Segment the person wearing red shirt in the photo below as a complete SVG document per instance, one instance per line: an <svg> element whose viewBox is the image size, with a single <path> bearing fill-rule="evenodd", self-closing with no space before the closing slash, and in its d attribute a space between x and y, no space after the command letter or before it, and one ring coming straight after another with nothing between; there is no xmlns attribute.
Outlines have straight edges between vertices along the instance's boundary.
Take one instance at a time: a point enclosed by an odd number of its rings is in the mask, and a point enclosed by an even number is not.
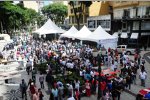
<svg viewBox="0 0 150 100"><path fill-rule="evenodd" d="M32 100L33 96L36 92L36 88L33 82L32 82L29 89L30 89L31 97Z"/></svg>
<svg viewBox="0 0 150 100"><path fill-rule="evenodd" d="M104 81L100 82L100 88L102 92L102 94L104 94L106 87L106 82L103 80Z"/></svg>
<svg viewBox="0 0 150 100"><path fill-rule="evenodd" d="M86 94L87 96L91 96L91 85L88 80L87 80L85 84L86 92Z"/></svg>

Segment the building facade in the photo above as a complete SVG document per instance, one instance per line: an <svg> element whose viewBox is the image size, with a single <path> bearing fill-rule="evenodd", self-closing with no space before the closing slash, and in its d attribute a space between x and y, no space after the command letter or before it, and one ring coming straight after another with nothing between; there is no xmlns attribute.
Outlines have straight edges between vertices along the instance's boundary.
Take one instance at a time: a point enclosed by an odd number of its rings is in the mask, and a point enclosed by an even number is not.
<svg viewBox="0 0 150 100"><path fill-rule="evenodd" d="M94 30L99 26L97 25L101 25L105 30L109 32L111 27L110 24L111 26L111 18L109 14L109 8L108 10L109 4L109 2L99 1L93 1L91 5L89 6L91 7L85 7L87 6L83 5L82 9L84 9L84 10L81 17L80 18L80 22L81 26L80 26L81 28L84 24L85 25L92 31ZM76 26L76 20L73 10L73 6L72 8L69 4L68 6L68 10L69 24L71 27L72 25ZM76 1L75 4L75 9L79 10L81 9L80 7L80 3Z"/></svg>
<svg viewBox="0 0 150 100"><path fill-rule="evenodd" d="M143 45L150 46L150 2L146 1L103 1L97 2L99 1L93 1L89 8L86 8L86 11L83 11L83 15L81 18L81 25L86 25L91 31L95 30L98 26L99 25L101 25L105 30L111 34L117 33L118 35L119 33L119 44L131 44L136 45L134 44L140 45L138 44ZM76 21L75 16L72 9L73 9L69 4L68 7L69 26L75 25L76 27ZM75 5L76 10L81 9L78 7L80 7L78 2L76 2Z"/></svg>
<svg viewBox="0 0 150 100"><path fill-rule="evenodd" d="M113 33L116 32L117 32L122 35L123 33L127 34L127 40L125 42L128 44L134 44L135 40L143 45L143 44L147 43L146 45L148 46L150 44L149 40L150 32L150 2L142 1L112 1L114 2L109 2L109 3L113 10L112 19ZM132 36L135 35L137 36ZM122 42L124 42L123 40ZM135 38L132 38L133 37Z"/></svg>
<svg viewBox="0 0 150 100"><path fill-rule="evenodd" d="M109 2L105 1L106 2L102 1L98 2L99 1L94 1L90 7L89 8L89 17L87 19L87 24L88 28L92 31L94 31L99 25L103 28L108 32L112 31L111 30L111 15L109 13L109 8L108 10L109 6Z"/></svg>

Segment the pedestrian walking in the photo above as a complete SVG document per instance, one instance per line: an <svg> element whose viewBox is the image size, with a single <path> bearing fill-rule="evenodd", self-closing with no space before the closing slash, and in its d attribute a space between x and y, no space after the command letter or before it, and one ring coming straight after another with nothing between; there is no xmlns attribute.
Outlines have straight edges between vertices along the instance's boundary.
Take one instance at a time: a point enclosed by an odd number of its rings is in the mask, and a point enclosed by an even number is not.
<svg viewBox="0 0 150 100"><path fill-rule="evenodd" d="M30 65L29 61L27 61L26 68L27 73L29 76L31 68L31 63Z"/></svg>
<svg viewBox="0 0 150 100"><path fill-rule="evenodd" d="M32 79L35 84L36 82L36 72L35 68L33 68L32 73Z"/></svg>
<svg viewBox="0 0 150 100"><path fill-rule="evenodd" d="M139 75L139 77L141 81L141 86L144 86L145 88L145 81L147 77L147 73L143 70L142 69Z"/></svg>
<svg viewBox="0 0 150 100"><path fill-rule="evenodd" d="M54 97L54 100L58 100L58 89L55 87L52 88L52 93Z"/></svg>
<svg viewBox="0 0 150 100"><path fill-rule="evenodd" d="M27 95L26 91L27 89L27 85L25 81L24 80L23 78L22 81L20 85L21 95L22 93L22 97L23 99L25 95L25 99L27 99Z"/></svg>
<svg viewBox="0 0 150 100"><path fill-rule="evenodd" d="M44 75L41 73L40 72L39 81L42 89L44 89Z"/></svg>
<svg viewBox="0 0 150 100"><path fill-rule="evenodd" d="M43 100L44 95L43 94L41 90L42 89L38 89L38 92L39 100Z"/></svg>
<svg viewBox="0 0 150 100"><path fill-rule="evenodd" d="M88 80L87 80L85 84L86 92L86 96L89 96L87 97L91 96L91 86Z"/></svg>
<svg viewBox="0 0 150 100"><path fill-rule="evenodd" d="M64 88L62 84L59 84L58 86L58 90L59 100L64 100Z"/></svg>

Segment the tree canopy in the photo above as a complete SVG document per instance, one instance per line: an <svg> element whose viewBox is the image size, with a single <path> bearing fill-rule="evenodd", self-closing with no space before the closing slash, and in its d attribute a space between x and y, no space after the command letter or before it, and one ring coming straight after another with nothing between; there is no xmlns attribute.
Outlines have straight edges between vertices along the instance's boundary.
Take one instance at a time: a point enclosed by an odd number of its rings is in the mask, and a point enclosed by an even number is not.
<svg viewBox="0 0 150 100"><path fill-rule="evenodd" d="M0 33L4 33L4 31L5 29L5 33L11 34L12 33L17 30L20 30L29 28L29 25L31 28L34 24L35 26L35 22L40 19L37 18L42 18L42 16L35 11L35 10L23 7L21 4L17 4L17 5L12 4L12 2L6 1L1 1L0 4ZM39 25L42 23L38 23Z"/></svg>
<svg viewBox="0 0 150 100"><path fill-rule="evenodd" d="M68 6L66 6L61 3L54 3L43 7L42 9L42 13L52 20L57 24L59 24L63 23L64 20L67 15L67 10L68 12L67 7Z"/></svg>

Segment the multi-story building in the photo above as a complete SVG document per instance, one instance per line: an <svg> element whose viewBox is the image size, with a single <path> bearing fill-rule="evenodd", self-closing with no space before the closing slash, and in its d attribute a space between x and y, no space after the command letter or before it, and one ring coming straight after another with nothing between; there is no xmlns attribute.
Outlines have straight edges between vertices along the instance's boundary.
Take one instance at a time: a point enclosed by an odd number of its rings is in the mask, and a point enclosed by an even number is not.
<svg viewBox="0 0 150 100"><path fill-rule="evenodd" d="M123 38L127 38L126 41L122 41L122 42L126 42L127 44L131 44L133 40L140 41L139 43L143 42L144 43L142 44L147 43L147 47L149 43L150 33L150 2L142 1L112 1L114 2L109 2L109 3L113 10L113 15L112 13L113 18L112 29L113 32L117 32L122 33L121 36Z"/></svg>
<svg viewBox="0 0 150 100"><path fill-rule="evenodd" d="M85 25L92 31L94 30L100 25L107 31L109 32L111 28L111 17L109 13L109 4L108 2L100 1L93 1L91 5L89 6L91 7L86 7L84 4L82 9L84 9L84 10L81 17L80 18L80 26L81 24L80 28L81 27L84 25ZM72 8L69 4L68 7L68 12L69 20L69 24L72 25L76 26L77 24L76 25L76 20L73 10L73 6ZM81 9L80 7L80 3L76 1L75 4L75 8L76 10L80 10Z"/></svg>
<svg viewBox="0 0 150 100"><path fill-rule="evenodd" d="M91 31L95 30L98 26L99 25L101 25L105 30L111 34L115 33L120 34L119 36L119 40L120 44L124 43L129 44L141 43L142 44L147 43L146 45L148 46L148 44L150 45L150 2L146 1L103 1L97 2L99 1L93 1L91 6L84 11L80 20L81 27L83 25L87 25L88 27ZM68 7L69 24L77 26L76 25L76 21L75 16L73 10L73 6L72 8L69 4ZM75 9L78 10L79 10L80 5L79 2L75 2Z"/></svg>
<svg viewBox="0 0 150 100"><path fill-rule="evenodd" d="M108 10L109 6L109 3L105 1L104 3L104 1L98 2L99 1L94 1L90 7L89 8L89 17L87 19L87 24L88 28L92 31L96 29L99 25L103 28L108 32L110 32L111 28L111 17L109 13L109 8Z"/></svg>

